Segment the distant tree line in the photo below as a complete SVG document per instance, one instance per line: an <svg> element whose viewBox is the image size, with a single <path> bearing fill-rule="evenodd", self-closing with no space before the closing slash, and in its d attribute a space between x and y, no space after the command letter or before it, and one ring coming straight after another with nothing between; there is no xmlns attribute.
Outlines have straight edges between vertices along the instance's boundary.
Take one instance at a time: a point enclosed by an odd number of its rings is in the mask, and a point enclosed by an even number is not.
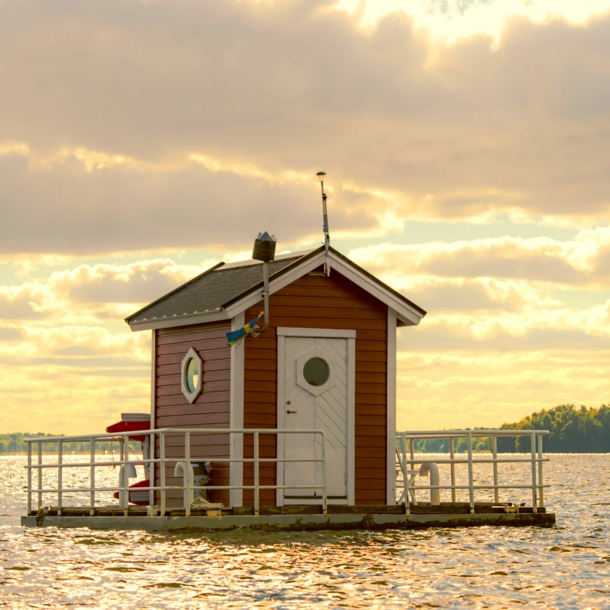
<svg viewBox="0 0 610 610"><path fill-rule="evenodd" d="M547 430L551 433L543 438L543 449L545 453L603 453L610 452L610 405L603 405L598 408L576 407L570 403L529 415L516 423L504 424L499 429L506 430ZM523 437L498 438L498 452L531 452L530 437ZM419 452L434 453L449 453L449 439L424 439L415 442L415 450ZM490 451L490 438L478 437L473 439L473 451ZM467 440L463 438L454 440L455 452L467 452ZM473 428L478 431L486 428Z"/></svg>
<svg viewBox="0 0 610 610"><path fill-rule="evenodd" d="M513 424L505 424L501 427L508 430L519 429L550 430L550 434L544 438L544 452L579 453L603 453L610 452L610 405L603 405L596 409L583 406L577 409L574 405L567 404L533 414ZM529 449L529 439L522 437L519 444L515 447L507 447L507 451L522 451L521 445L526 441Z"/></svg>
<svg viewBox="0 0 610 610"><path fill-rule="evenodd" d="M549 430L550 434L544 437L543 448L546 453L610 453L610 405L603 405L596 409L583 406L577 408L569 404L565 404L530 415L515 423L503 424L499 429L506 430ZM23 438L62 436L42 433L13 433L0 435L0 454L25 453L28 447ZM498 452L531 452L529 436L498 438ZM415 450L419 452L434 453L449 453L449 439L423 439L415 442ZM67 441L63 443L64 453L82 453L91 451L89 442ZM473 451L489 451L491 447L489 437L475 437L473 441ZM96 443L96 453L118 451L118 442L105 441ZM461 438L454 441L455 451L461 453L467 451L467 439ZM44 444L44 452L58 451L58 442L48 442ZM140 448L140 443L130 443L131 449L138 452ZM473 428L478 432L486 428Z"/></svg>
<svg viewBox="0 0 610 610"><path fill-rule="evenodd" d="M64 436L60 434L30 433L27 432L23 433L18 433L0 434L0 455L4 454L27 453L27 443L23 440L26 438L42 438ZM65 454L90 452L90 443L81 441L63 441L63 451ZM106 441L102 442L97 442L95 447L96 453L110 453L119 451L119 445L118 441ZM43 453L57 452L59 443L50 441L43 444ZM130 448L138 453L141 447L140 443L136 443L130 442ZM33 445L33 453L36 454L37 450L37 446Z"/></svg>

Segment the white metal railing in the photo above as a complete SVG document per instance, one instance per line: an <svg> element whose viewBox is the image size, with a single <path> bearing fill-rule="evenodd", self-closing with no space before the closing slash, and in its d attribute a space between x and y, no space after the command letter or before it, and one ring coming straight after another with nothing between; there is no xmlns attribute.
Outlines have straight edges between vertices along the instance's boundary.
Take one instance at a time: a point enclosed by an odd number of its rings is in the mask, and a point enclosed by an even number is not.
<svg viewBox="0 0 610 610"><path fill-rule="evenodd" d="M400 505L404 498L407 515L410 511L409 496L414 504L416 503L416 490L429 490L432 499L435 490L435 504L439 503L440 490L451 490L451 503L456 503L458 490L468 490L470 512L475 513L475 491L493 490L493 501L500 505L500 490L510 490L527 489L531 490L533 511L537 513L538 507L544 507L544 492L543 463L549 459L543 456L542 440L549 432L544 430L444 430L442 431L407 431L396 434L397 478L397 490L403 489L398 501ZM499 479L498 464L520 464L531 464L531 482L527 484L500 484ZM531 451L527 457L513 456L509 453L498 454L498 439L507 437L530 437ZM427 439L443 439L449 441L449 458L428 456L420 454L416 456L415 441ZM415 485L415 479L421 471L421 466L430 473L433 467L438 473L438 464L449 465L450 484L441 485L437 477L436 484L430 474L430 485ZM473 438L489 438L491 442L491 458L479 458L473 456ZM493 484L475 484L475 466L481 464L492 465L493 477ZM467 484L457 484L456 479L456 465L467 465ZM455 446L456 439L466 439L466 457L456 457ZM419 465L420 470L413 468Z"/></svg>
<svg viewBox="0 0 610 610"><path fill-rule="evenodd" d="M241 429L168 428L162 429L101 434L84 436L31 438L24 440L27 444L27 512L31 514L34 495L38 510L44 506L44 496L50 494L56 496L58 516L62 514L65 494L88 494L89 502L80 508L88 508L91 515L95 514L97 494L104 492L119 492L119 506L128 516L129 493L135 490L129 487L128 468L143 464L149 474L157 468L159 484L155 485L155 476L149 476L152 485L139 487L137 491L150 493L152 506L155 492L159 492L160 500L159 515L164 516L167 511L167 492L171 490L182 490L186 498L193 498L195 492L218 490L253 490L253 508L256 515L260 511L260 490L280 490L284 489L321 490L322 495L315 498L321 501L323 512L327 512L326 439L324 430L304 429L286 430L264 429ZM167 485L167 466L176 465L182 462L191 463L210 462L217 464L253 464L252 485L244 484L242 471L241 481L228 485L194 485L191 477L185 477L183 486ZM281 435L313 435L320 438L321 456L301 459L260 457L260 437L270 435L276 436ZM316 485L260 485L260 464L273 463L278 464L300 462L321 464L322 482ZM240 435L243 439L250 434L253 438L253 458L230 458L201 455L193 456L191 448L193 436L228 435ZM149 436L151 447L158 446L159 458L154 456L130 459L129 450L129 438ZM89 461L65 462L64 444L73 442L90 443ZM96 460L95 444L110 441L120 441L120 461ZM120 466L120 484L116 486L96 486L96 469ZM84 469L88 474L88 484L77 486L66 486L64 479L64 469ZM166 439L182 436L184 440L184 457L167 457ZM43 486L43 471L51 471L57 469L57 486ZM58 446L56 461L44 461L51 455L44 455L43 446L55 442ZM187 517L191 513L191 502L185 502L184 509ZM36 475L36 486L33 480Z"/></svg>

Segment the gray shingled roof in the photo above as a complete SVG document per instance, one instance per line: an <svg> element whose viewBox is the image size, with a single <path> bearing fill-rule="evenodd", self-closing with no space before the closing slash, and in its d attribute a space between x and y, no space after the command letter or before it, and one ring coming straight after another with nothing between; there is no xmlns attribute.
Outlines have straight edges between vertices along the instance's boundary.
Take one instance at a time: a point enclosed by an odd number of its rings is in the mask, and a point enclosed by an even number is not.
<svg viewBox="0 0 610 610"><path fill-rule="evenodd" d="M263 263L248 262L234 266L221 263L198 276L125 319L128 324L145 322L149 323L164 320L214 312L229 306L234 302L263 286ZM269 274L270 280L289 272L292 266L299 267L309 259L316 256L324 250L324 245L305 254L292 255L269 263ZM354 269L416 311L422 316L427 315L424 310L331 247L330 251Z"/></svg>
<svg viewBox="0 0 610 610"><path fill-rule="evenodd" d="M220 266L213 267L185 284L135 313L125 320L129 323L156 320L189 314L210 312L219 309L256 286L263 281L263 263L251 263L243 266L224 268ZM293 257L276 260L269 263L269 275L271 276L303 257L299 255Z"/></svg>

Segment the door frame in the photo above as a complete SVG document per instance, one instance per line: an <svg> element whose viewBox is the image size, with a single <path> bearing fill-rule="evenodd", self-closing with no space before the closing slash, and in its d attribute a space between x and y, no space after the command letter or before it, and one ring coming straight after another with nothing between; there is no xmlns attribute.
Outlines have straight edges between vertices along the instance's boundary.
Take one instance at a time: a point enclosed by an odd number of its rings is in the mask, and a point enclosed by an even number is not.
<svg viewBox="0 0 610 610"><path fill-rule="evenodd" d="M339 338L347 340L347 456L347 505L355 505L355 370L356 330L332 329L277 327L277 430L285 429L285 341L286 337L293 337L317 339ZM276 475L276 483L279 487L284 485L284 471L283 462L277 462ZM277 443L277 458L283 460L285 435L278 434ZM284 506L284 489L276 489L276 506ZM346 501L329 501L329 503L342 504ZM303 504L309 504L312 502L303 500Z"/></svg>

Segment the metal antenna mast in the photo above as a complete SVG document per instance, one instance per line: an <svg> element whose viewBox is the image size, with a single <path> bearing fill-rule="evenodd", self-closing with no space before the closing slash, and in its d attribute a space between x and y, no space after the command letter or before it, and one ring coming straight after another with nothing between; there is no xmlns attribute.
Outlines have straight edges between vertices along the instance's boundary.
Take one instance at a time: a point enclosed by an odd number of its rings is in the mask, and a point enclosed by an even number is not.
<svg viewBox="0 0 610 610"><path fill-rule="evenodd" d="M324 190L324 178L326 173L320 170L317 174L321 184L322 203L323 213L323 226L324 238L326 257L325 268L324 272L326 276L330 275L329 249L330 243L327 209L327 196Z"/></svg>

